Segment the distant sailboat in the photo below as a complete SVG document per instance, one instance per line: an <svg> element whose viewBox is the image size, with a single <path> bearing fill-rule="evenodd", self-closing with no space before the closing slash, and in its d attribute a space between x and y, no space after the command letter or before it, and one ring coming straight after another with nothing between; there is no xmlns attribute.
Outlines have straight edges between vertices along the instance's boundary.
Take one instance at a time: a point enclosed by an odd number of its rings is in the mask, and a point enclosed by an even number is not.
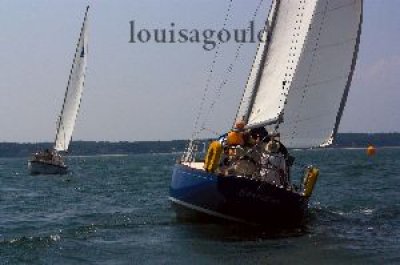
<svg viewBox="0 0 400 265"><path fill-rule="evenodd" d="M184 209L233 221L263 224L272 223L298 222L303 219L319 170L311 166L306 170L300 185L294 186L291 181L291 170L293 159L282 144L289 148L308 148L323 147L331 145L336 135L348 94L356 62L361 32L363 0L273 0L264 35L266 41L260 44L235 120L241 120L232 131L232 136L247 133L256 140L250 140L248 144L238 141L234 144L229 144L229 134L221 137L211 144L205 162L194 161L196 149L192 140L181 161L175 166L170 187L170 199L177 208Z"/></svg>
<svg viewBox="0 0 400 265"><path fill-rule="evenodd" d="M87 22L89 5L86 10L72 66L65 94L62 109L57 124L57 128L54 146L51 150L47 149L36 153L33 156L28 162L28 167L31 174L63 174L67 172L67 167L60 152L67 152L70 144L77 116L79 111L84 84L87 61L88 43Z"/></svg>

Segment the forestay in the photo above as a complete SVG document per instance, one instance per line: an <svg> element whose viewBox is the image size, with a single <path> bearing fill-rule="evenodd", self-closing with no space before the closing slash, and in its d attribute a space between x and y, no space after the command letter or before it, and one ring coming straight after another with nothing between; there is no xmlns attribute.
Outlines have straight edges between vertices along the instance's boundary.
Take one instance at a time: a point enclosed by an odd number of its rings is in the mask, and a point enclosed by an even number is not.
<svg viewBox="0 0 400 265"><path fill-rule="evenodd" d="M59 118L55 143L55 150L60 151L67 151L70 143L76 120L80 105L84 84L85 74L87 63L88 42L87 23L88 8L85 14L85 16L77 46L69 79L64 99L62 110Z"/></svg>
<svg viewBox="0 0 400 265"><path fill-rule="evenodd" d="M275 0L268 19L265 44L260 45L239 110L237 118L245 118L249 127L274 126L278 123L282 141L289 147L296 148L306 148L324 146L331 144L337 131L348 93L356 61L361 30L362 14L362 0Z"/></svg>

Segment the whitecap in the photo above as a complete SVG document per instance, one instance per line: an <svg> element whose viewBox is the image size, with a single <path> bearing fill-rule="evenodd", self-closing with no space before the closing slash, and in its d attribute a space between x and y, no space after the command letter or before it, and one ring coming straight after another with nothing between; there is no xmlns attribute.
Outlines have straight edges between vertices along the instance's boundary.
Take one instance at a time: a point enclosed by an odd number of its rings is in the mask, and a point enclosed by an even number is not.
<svg viewBox="0 0 400 265"><path fill-rule="evenodd" d="M50 239L53 241L59 241L61 239L60 235L56 234L54 235L50 235Z"/></svg>
<svg viewBox="0 0 400 265"><path fill-rule="evenodd" d="M362 209L359 211L363 214L367 215L371 215L372 214L374 210L372 209L371 209L365 208L367 209Z"/></svg>

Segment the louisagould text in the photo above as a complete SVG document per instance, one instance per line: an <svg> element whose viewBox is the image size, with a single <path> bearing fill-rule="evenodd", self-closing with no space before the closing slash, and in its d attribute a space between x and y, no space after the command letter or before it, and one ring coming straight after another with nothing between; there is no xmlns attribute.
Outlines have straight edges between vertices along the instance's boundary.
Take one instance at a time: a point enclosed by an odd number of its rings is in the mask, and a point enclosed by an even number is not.
<svg viewBox="0 0 400 265"><path fill-rule="evenodd" d="M218 30L208 29L198 30L200 29L192 29L178 28L175 23L170 23L169 28L157 28L149 29L137 26L136 22L133 20L129 22L130 28L130 36L129 43L149 43L151 42L165 44L186 43L201 44L204 50L209 51L213 50L217 45L230 42L243 43L254 43L263 41L265 35L263 30L256 31L254 21L250 21L248 27L243 29L227 29L223 28Z"/></svg>

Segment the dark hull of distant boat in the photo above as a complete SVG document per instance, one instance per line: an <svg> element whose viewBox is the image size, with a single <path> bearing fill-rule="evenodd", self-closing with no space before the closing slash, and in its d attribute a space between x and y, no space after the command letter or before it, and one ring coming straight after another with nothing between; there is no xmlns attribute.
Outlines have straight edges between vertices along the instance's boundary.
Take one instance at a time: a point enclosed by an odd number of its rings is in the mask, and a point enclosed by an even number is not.
<svg viewBox="0 0 400 265"><path fill-rule="evenodd" d="M68 169L68 167L64 165L56 164L50 162L38 160L29 160L28 163L28 169L31 175L46 174L66 174Z"/></svg>
<svg viewBox="0 0 400 265"><path fill-rule="evenodd" d="M170 189L170 199L177 210L178 217L192 213L196 215L206 215L232 221L255 224L277 224L281 225L300 224L304 219L308 205L308 198L303 196L298 193L263 182L246 178L234 176L219 176L200 170L191 168L184 165L178 164L174 167Z"/></svg>

